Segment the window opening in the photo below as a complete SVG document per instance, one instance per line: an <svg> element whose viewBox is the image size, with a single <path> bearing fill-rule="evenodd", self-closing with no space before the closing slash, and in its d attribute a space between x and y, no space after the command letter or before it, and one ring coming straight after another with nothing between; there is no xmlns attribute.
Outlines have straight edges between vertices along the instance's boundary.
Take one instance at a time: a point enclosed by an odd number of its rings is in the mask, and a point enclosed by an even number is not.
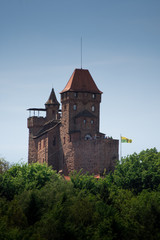
<svg viewBox="0 0 160 240"><path fill-rule="evenodd" d="M93 104L92 108L92 112L96 111L95 110L95 106Z"/></svg>
<svg viewBox="0 0 160 240"><path fill-rule="evenodd" d="M56 144L56 137L53 137L53 146L57 145Z"/></svg>
<svg viewBox="0 0 160 240"><path fill-rule="evenodd" d="M75 103L73 106L73 110L76 111L77 109L77 105Z"/></svg>
<svg viewBox="0 0 160 240"><path fill-rule="evenodd" d="M96 98L96 94L92 94L92 98L95 99Z"/></svg>
<svg viewBox="0 0 160 240"><path fill-rule="evenodd" d="M76 92L74 92L74 97L77 98L78 97L78 93Z"/></svg>
<svg viewBox="0 0 160 240"><path fill-rule="evenodd" d="M91 140L92 138L90 134L86 134L88 135L85 135L85 140Z"/></svg>

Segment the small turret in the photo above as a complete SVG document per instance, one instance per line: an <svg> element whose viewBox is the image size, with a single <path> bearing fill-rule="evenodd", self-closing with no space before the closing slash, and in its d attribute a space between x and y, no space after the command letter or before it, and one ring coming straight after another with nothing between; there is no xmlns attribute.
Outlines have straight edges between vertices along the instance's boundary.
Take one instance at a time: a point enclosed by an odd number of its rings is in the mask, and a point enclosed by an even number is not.
<svg viewBox="0 0 160 240"><path fill-rule="evenodd" d="M59 101L58 103L53 87L50 95L50 96L48 100L45 104L46 110L46 116L47 120L55 120L59 119L59 104L60 106Z"/></svg>

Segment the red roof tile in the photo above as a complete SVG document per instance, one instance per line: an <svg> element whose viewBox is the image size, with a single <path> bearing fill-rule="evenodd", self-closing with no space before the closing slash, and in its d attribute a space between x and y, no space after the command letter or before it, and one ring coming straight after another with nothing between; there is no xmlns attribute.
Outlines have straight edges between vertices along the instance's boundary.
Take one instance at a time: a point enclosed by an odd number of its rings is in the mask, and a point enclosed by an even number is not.
<svg viewBox="0 0 160 240"><path fill-rule="evenodd" d="M85 92L98 93L102 94L102 93L97 87L91 75L88 70L84 69L75 69L73 73L66 86L61 93L69 91L80 92Z"/></svg>
<svg viewBox="0 0 160 240"><path fill-rule="evenodd" d="M64 176L65 180L70 181L71 180L69 176Z"/></svg>

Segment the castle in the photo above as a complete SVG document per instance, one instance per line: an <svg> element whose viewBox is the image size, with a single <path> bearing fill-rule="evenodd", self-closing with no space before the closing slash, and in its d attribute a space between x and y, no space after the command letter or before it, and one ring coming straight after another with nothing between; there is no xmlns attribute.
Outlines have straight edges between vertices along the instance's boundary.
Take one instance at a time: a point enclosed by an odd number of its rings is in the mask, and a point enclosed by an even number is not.
<svg viewBox="0 0 160 240"><path fill-rule="evenodd" d="M118 151L119 141L111 138L106 138L104 134L99 131L100 109L101 97L102 93L98 88L88 70L82 69L75 69L65 88L60 92L61 96L61 110L53 88L48 100L45 104L45 108L29 108L30 116L28 119L29 139L28 164L36 162L42 163L46 163L51 166L58 172L60 171L67 175L74 170L79 171L81 168L84 173L87 172L95 174L102 174L105 170L108 171L114 170L115 163L118 158ZM41 111L46 111L46 117L38 116Z"/></svg>

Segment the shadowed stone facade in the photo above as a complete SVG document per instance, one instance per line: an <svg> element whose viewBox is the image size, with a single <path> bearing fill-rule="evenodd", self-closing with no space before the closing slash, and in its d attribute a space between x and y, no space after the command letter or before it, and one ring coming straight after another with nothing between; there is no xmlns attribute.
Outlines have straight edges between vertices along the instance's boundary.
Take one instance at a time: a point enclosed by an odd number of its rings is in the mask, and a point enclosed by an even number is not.
<svg viewBox="0 0 160 240"><path fill-rule="evenodd" d="M118 140L105 138L105 134L99 132L100 105L102 92L97 87L93 79L88 70L80 69L75 69L66 86L61 93L61 111L59 108L60 105L56 98L54 90L53 88L44 109L32 108L28 109L33 116L28 117L29 139L29 145L28 162L31 163L36 162L43 163L45 162L53 167L57 171L61 171L67 176L71 171L83 169L83 172L87 172L96 174L100 174L104 172L104 170L109 171L114 170L115 162L118 158L118 148L119 142ZM39 114L42 110L46 112L46 117L40 117ZM34 116L37 112L39 116Z"/></svg>

